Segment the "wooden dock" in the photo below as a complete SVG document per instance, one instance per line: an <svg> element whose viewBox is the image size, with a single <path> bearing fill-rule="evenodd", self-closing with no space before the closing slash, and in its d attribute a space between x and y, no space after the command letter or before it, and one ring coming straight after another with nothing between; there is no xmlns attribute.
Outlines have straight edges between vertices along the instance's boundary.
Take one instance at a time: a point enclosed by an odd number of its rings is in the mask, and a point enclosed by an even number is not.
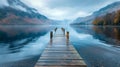
<svg viewBox="0 0 120 67"><path fill-rule="evenodd" d="M68 37L69 37L69 33L65 35L65 31L61 29L57 29L57 31L55 28L56 33L55 31L54 36L52 32L50 39L51 37L51 40L47 47L45 49L38 61L35 66L36 67L87 67L87 66L82 58L78 53L74 47L72 47L74 46L70 44Z"/></svg>

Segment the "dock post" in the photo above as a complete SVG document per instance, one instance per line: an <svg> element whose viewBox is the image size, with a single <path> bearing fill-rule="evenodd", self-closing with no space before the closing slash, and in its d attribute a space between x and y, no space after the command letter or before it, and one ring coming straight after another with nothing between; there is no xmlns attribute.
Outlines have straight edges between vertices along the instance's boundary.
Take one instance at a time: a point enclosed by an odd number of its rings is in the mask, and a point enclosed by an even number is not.
<svg viewBox="0 0 120 67"><path fill-rule="evenodd" d="M69 41L69 32L68 33L67 31L66 36Z"/></svg>
<svg viewBox="0 0 120 67"><path fill-rule="evenodd" d="M50 35L50 39L54 38L53 37L53 32L51 30Z"/></svg>
<svg viewBox="0 0 120 67"><path fill-rule="evenodd" d="M66 39L67 37L66 42L68 46L69 44L69 32L66 33Z"/></svg>
<svg viewBox="0 0 120 67"><path fill-rule="evenodd" d="M50 34L50 44L52 44L53 40L52 41L53 37L53 31L51 31Z"/></svg>
<svg viewBox="0 0 120 67"><path fill-rule="evenodd" d="M57 31L57 27L53 30L56 32Z"/></svg>
<svg viewBox="0 0 120 67"><path fill-rule="evenodd" d="M63 28L61 28L63 32L64 36L65 34L65 29Z"/></svg>

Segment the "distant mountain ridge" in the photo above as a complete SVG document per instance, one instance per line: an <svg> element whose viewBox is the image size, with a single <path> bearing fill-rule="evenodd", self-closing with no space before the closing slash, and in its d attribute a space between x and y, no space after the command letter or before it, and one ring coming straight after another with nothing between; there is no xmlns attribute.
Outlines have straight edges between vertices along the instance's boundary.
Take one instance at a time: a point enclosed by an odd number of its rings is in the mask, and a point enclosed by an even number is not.
<svg viewBox="0 0 120 67"><path fill-rule="evenodd" d="M4 6L0 8L0 24L6 24L4 25L8 24L6 25L14 24L12 25L16 24L14 25L19 24L51 24L52 22L53 21L49 19L43 15L42 15L35 9L28 6L19 0L7 0L9 5L10 6Z"/></svg>
<svg viewBox="0 0 120 67"><path fill-rule="evenodd" d="M91 15L86 17L80 18L76 18L78 19L74 20L72 24L73 24L77 25L75 24L80 25L91 25L95 18L101 16L103 16L109 13L116 12L114 11L120 10L120 1L116 1L118 2L115 2L106 6L107 7L104 7L99 10L95 12Z"/></svg>
<svg viewBox="0 0 120 67"><path fill-rule="evenodd" d="M106 7L101 8L99 11L94 12L95 15L99 15L99 17L102 13L103 15L107 13L111 13L120 9L120 1L116 1L118 2L115 2L106 6Z"/></svg>

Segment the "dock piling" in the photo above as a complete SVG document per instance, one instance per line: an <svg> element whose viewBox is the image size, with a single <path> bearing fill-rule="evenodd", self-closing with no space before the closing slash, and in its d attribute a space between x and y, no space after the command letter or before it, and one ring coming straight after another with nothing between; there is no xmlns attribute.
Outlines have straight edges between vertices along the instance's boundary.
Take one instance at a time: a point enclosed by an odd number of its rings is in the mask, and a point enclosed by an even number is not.
<svg viewBox="0 0 120 67"><path fill-rule="evenodd" d="M69 39L69 32L67 30L66 37L68 41Z"/></svg>
<svg viewBox="0 0 120 67"><path fill-rule="evenodd" d="M51 30L50 35L50 39L54 38L53 37L53 32Z"/></svg>
<svg viewBox="0 0 120 67"><path fill-rule="evenodd" d="M53 30L56 32L57 31L57 27Z"/></svg>
<svg viewBox="0 0 120 67"><path fill-rule="evenodd" d="M64 36L65 34L65 29L63 28L61 28L63 32Z"/></svg>
<svg viewBox="0 0 120 67"><path fill-rule="evenodd" d="M50 45L52 45L53 39L53 32L51 30L50 35Z"/></svg>

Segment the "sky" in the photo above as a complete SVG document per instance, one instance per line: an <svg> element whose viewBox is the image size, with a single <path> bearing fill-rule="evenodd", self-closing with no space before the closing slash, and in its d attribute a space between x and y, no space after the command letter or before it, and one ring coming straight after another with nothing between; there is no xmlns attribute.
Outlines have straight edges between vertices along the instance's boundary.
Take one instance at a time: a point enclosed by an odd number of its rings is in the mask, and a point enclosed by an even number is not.
<svg viewBox="0 0 120 67"><path fill-rule="evenodd" d="M118 0L20 0L23 2L29 6L30 6L37 9L40 13L46 16L51 19L58 20L68 20L66 19L70 20L75 19L79 17L84 17L90 15L94 12L98 10L103 7L107 6L107 5L116 1L120 1Z"/></svg>

